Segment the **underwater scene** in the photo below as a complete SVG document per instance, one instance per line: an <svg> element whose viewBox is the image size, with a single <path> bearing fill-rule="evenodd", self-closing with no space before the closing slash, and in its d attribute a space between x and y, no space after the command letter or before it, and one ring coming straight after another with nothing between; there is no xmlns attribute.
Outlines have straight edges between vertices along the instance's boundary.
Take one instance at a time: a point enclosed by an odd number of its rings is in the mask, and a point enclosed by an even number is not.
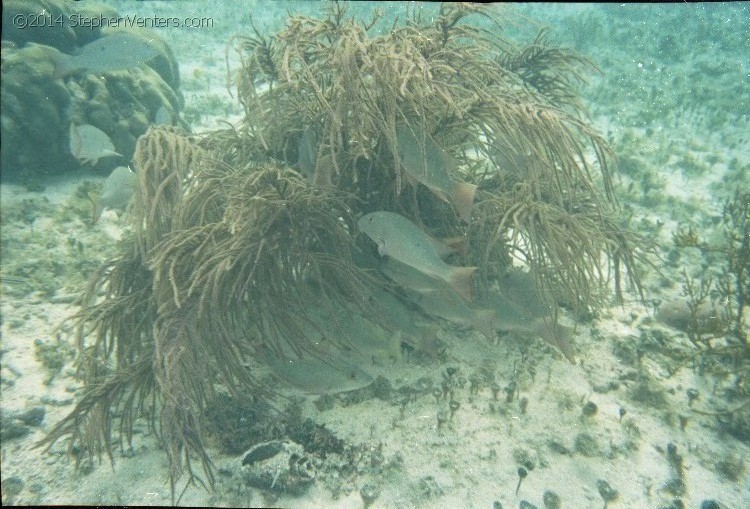
<svg viewBox="0 0 750 509"><path fill-rule="evenodd" d="M750 47L746 38L750 3L614 5L296 1L115 1L10 0L3 2L0 176L0 428L3 505L176 505L216 507L733 509L750 507Z"/></svg>

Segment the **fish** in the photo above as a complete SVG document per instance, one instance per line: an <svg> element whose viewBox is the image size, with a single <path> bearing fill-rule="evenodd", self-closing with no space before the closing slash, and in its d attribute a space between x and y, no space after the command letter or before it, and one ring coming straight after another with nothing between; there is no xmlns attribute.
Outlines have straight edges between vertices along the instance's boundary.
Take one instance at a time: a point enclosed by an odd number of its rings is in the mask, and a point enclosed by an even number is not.
<svg viewBox="0 0 750 509"><path fill-rule="evenodd" d="M451 289L443 281L424 274L409 266L391 258L382 261L379 267L384 274L403 288L407 288L421 294L440 293Z"/></svg>
<svg viewBox="0 0 750 509"><path fill-rule="evenodd" d="M442 260L434 244L434 238L423 231L415 224L397 213L386 211L376 211L363 216L358 220L359 229L375 242L380 256L388 256L419 271L424 274L444 281L467 301L472 301L472 275L478 267L460 267L449 265Z"/></svg>
<svg viewBox="0 0 750 509"><path fill-rule="evenodd" d="M468 224L470 222L474 196L477 188L475 185L456 181L451 178L451 174L455 172L457 164L454 158L443 149L420 127L411 127L400 123L396 126L397 144L397 152L400 158L400 164L407 174L430 189L440 199L449 203L452 201L461 220Z"/></svg>
<svg viewBox="0 0 750 509"><path fill-rule="evenodd" d="M312 342L321 345L335 344L340 345L341 352L329 351L328 355L346 354L348 361L358 361L369 364L386 364L395 361L398 357L400 350L399 343L394 334L363 314L363 310L371 307L370 303L361 307L354 305L341 305L326 307L319 305L309 306L307 310L308 317L312 322L313 327L309 332Z"/></svg>
<svg viewBox="0 0 750 509"><path fill-rule="evenodd" d="M373 377L364 370L340 357L325 359L310 357L301 358L295 357L280 357L271 352L260 354L259 359L266 364L277 377L309 394L332 394L351 391L368 386L374 381Z"/></svg>
<svg viewBox="0 0 750 509"><path fill-rule="evenodd" d="M300 139L298 150L298 161L295 166L296 169L300 170L305 177L308 183L318 187L326 187L332 185L332 175L334 167L332 155L328 152L322 154L318 157L320 145L316 131L312 127L308 127L303 132Z"/></svg>
<svg viewBox="0 0 750 509"><path fill-rule="evenodd" d="M115 156L122 157L120 153L115 152L113 143L107 134L101 130L91 125L87 124L77 126L73 123L70 124L70 139L69 146L71 154L82 164L90 163L92 166L96 165L101 158Z"/></svg>
<svg viewBox="0 0 750 509"><path fill-rule="evenodd" d="M531 273L519 269L511 269L499 277L498 287L487 291L486 295L481 296L476 303L495 311L495 325L499 330L529 334L540 337L563 353L567 360L575 364L575 357L572 345L573 328L558 323L557 318L558 309L556 303L550 302L537 292Z"/></svg>
<svg viewBox="0 0 750 509"><path fill-rule="evenodd" d="M296 166L303 174L307 178L308 182L312 183L314 179L317 158L318 144L317 136L313 128L306 128L303 132L300 139L298 150L298 161Z"/></svg>
<svg viewBox="0 0 750 509"><path fill-rule="evenodd" d="M81 70L86 70L90 72L104 72L132 68L144 64L160 54L160 51L154 40L134 33L124 32L119 32L102 37L80 48L74 56L59 52L54 54L54 79L62 78Z"/></svg>
<svg viewBox="0 0 750 509"><path fill-rule="evenodd" d="M379 345L380 352L374 352L373 360L396 360L402 351L403 344L406 343L412 346L428 357L436 357L443 344L437 336L438 328L435 324L420 322L416 309L410 307L399 298L382 288L371 288L366 307L378 313L383 322L383 327L388 328L392 335L375 342L371 336L358 335L362 340L354 345L363 353L368 354Z"/></svg>
<svg viewBox="0 0 750 509"><path fill-rule="evenodd" d="M387 276L407 290L406 294L412 302L418 306L425 314L442 318L450 322L474 328L480 332L489 340L494 340L496 336L495 321L495 311L488 309L480 309L471 307L451 288L444 281L427 276L408 266L391 258L383 262L381 269Z"/></svg>
<svg viewBox="0 0 750 509"><path fill-rule="evenodd" d="M672 328L685 332L694 332L701 334L719 333L726 328L729 318L728 313L725 306L721 306L718 302L710 301L705 301L701 303L691 312L689 299L679 298L660 305L655 315L656 320Z"/></svg>
<svg viewBox="0 0 750 509"><path fill-rule="evenodd" d="M137 175L127 167L119 166L112 171L105 181L101 193L98 198L93 198L89 196L94 205L92 224L96 223L100 217L102 212L105 208L110 209L122 209L126 207L135 191L137 184Z"/></svg>
<svg viewBox="0 0 750 509"><path fill-rule="evenodd" d="M442 318L450 322L471 327L477 330L490 340L495 338L498 330L541 337L549 344L557 348L570 362L576 362L571 341L574 329L556 322L556 305L547 304L537 295L531 275L525 271L517 270L508 271L500 279L499 288L490 290L470 305L456 296L455 292L442 281L427 276L399 262L389 259L382 263L380 269L387 276L407 290L406 294L425 314Z"/></svg>

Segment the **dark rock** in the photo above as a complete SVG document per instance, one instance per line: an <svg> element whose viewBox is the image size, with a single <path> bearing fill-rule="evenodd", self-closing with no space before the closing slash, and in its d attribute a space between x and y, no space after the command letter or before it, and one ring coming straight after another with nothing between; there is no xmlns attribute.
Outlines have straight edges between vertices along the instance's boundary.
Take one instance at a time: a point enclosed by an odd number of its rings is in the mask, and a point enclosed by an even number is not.
<svg viewBox="0 0 750 509"><path fill-rule="evenodd" d="M284 494L295 496L300 496L307 490L316 477L316 468L304 449L300 444L287 440L279 440L259 444L252 448L243 455L241 470L244 479L247 485L260 489L267 493Z"/></svg>
<svg viewBox="0 0 750 509"><path fill-rule="evenodd" d="M22 422L27 425L36 427L41 425L44 419L46 411L44 406L35 406L19 413L15 417Z"/></svg>
<svg viewBox="0 0 750 509"><path fill-rule="evenodd" d="M9 506L14 505L15 498L20 494L24 487L24 482L19 476L10 476L2 480L2 502L4 506Z"/></svg>
<svg viewBox="0 0 750 509"><path fill-rule="evenodd" d="M1 418L0 416L0 439L3 443L9 440L25 436L30 433L30 428L17 419L14 415L4 411Z"/></svg>

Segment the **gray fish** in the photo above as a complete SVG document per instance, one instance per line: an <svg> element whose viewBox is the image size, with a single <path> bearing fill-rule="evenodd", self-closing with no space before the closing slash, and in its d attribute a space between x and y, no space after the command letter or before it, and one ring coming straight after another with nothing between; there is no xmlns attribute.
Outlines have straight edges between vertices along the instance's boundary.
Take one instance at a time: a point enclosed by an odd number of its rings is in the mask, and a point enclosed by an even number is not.
<svg viewBox="0 0 750 509"><path fill-rule="evenodd" d="M69 146L71 154L82 164L87 164L96 165L100 158L114 156L120 156L122 155L114 151L114 146L108 135L99 129L91 125L87 124L77 126L71 122L70 131L70 139Z"/></svg>
<svg viewBox="0 0 750 509"><path fill-rule="evenodd" d="M395 335L366 317L362 314L360 309L353 305L349 306L334 307L329 309L321 306L309 306L308 311L315 324L315 331L312 332L313 338L318 334L322 334L317 342L322 345L330 343L332 338L336 338L336 343L342 343L349 347L345 350L348 361L353 362L355 359L368 364L373 363L385 364L397 360L400 350L399 342Z"/></svg>
<svg viewBox="0 0 750 509"><path fill-rule="evenodd" d="M400 157L400 164L410 176L430 189L436 196L447 202L452 201L455 206L459 216L466 223L470 222L474 196L477 187L472 184L454 181L450 175L456 171L456 161L444 150L420 127L412 127L401 124L396 127L397 141L397 150Z"/></svg>
<svg viewBox="0 0 750 509"><path fill-rule="evenodd" d="M492 341L495 337L495 311L488 309L478 309L471 307L451 288L444 281L427 276L408 266L392 259L388 259L382 264L381 269L387 276L406 289L410 290L407 294L413 302L419 306L425 314L445 319L451 322L475 328Z"/></svg>
<svg viewBox="0 0 750 509"><path fill-rule="evenodd" d="M399 341L394 341L391 336L391 349L394 345L400 349L401 339L419 348L430 337L435 333L436 327L432 324L420 322L415 310L409 308L406 304L389 292L379 288L373 288L371 292L371 298L376 302L367 305L377 311L382 313L382 317L387 322L387 326L396 333L400 335Z"/></svg>
<svg viewBox="0 0 750 509"><path fill-rule="evenodd" d="M696 333L704 334L721 332L726 326L729 319L726 307L712 301L704 301L691 312L689 301L683 297L660 305L655 315L656 320L673 328L689 333L694 326Z"/></svg>
<svg viewBox="0 0 750 509"><path fill-rule="evenodd" d="M97 222L105 208L110 209L122 209L126 207L135 191L137 184L137 175L128 168L123 166L119 166L112 171L105 181L103 187L101 194L98 199L92 200L94 203L93 219L92 224Z"/></svg>
<svg viewBox="0 0 750 509"><path fill-rule="evenodd" d="M301 136L298 149L298 158L297 167L307 178L308 182L312 183L315 174L317 158L318 144L317 136L313 128L309 127L304 130Z"/></svg>
<svg viewBox="0 0 750 509"><path fill-rule="evenodd" d="M74 55L69 55L62 53L56 53L54 79L62 78L79 70L85 69L91 72L104 72L132 68L143 64L151 60L158 55L160 51L153 40L134 33L126 32L118 32L98 39L84 46Z"/></svg>
<svg viewBox="0 0 750 509"><path fill-rule="evenodd" d="M521 270L513 270L506 273L500 280L500 289L490 291L476 303L470 306L460 299L443 281L431 278L403 264L393 260L387 260L381 266L381 270L390 278L411 292L406 293L426 314L439 317L452 322L472 327L478 330L489 339L494 339L498 330L527 334L540 337L560 350L567 359L574 363L574 355L571 343L572 329L555 322L555 306L545 304L536 293L531 275Z"/></svg>
<svg viewBox="0 0 750 509"><path fill-rule="evenodd" d="M483 297L480 301L483 306L495 310L496 316L495 324L497 328L506 331L527 333L543 338L546 342L559 349L569 361L576 362L571 342L573 329L556 322L557 304L545 302L544 297L538 294L531 274L522 270L514 269L501 276L499 282L499 289L489 291L487 296Z"/></svg>
<svg viewBox="0 0 750 509"><path fill-rule="evenodd" d="M321 187L331 186L334 167L333 159L331 153L326 151L318 157L320 146L316 131L311 127L307 127L304 131L301 136L298 149L298 161L295 166L305 175L308 182L315 186Z"/></svg>
<svg viewBox="0 0 750 509"><path fill-rule="evenodd" d="M261 360L267 364L276 376L310 394L320 394L346 392L369 386L373 381L373 377L360 368L341 359L296 358L298 357L281 358L271 353L261 355Z"/></svg>
<svg viewBox="0 0 750 509"><path fill-rule="evenodd" d="M381 256L389 256L411 267L428 276L443 280L467 301L471 301L472 274L478 267L458 267L446 264L441 258L435 246L435 239L423 231L416 225L404 217L396 213L385 211L378 211L364 215L359 221L359 228L375 242L378 247L378 251Z"/></svg>

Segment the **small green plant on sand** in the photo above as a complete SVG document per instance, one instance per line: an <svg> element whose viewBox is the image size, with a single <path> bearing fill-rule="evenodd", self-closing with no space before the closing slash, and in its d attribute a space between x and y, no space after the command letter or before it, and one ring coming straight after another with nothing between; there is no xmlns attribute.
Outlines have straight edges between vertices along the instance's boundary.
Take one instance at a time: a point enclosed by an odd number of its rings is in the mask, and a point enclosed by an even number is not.
<svg viewBox="0 0 750 509"><path fill-rule="evenodd" d="M721 231L721 240L713 244L703 241L692 229L680 230L673 240L678 248L690 247L699 249L705 260L713 260L716 253L722 262L720 267L708 267L715 269L713 275L707 269L701 280L695 281L683 270L683 292L688 300L689 320L687 331L689 338L697 348L689 360L698 371L728 382L725 392L728 405L709 409L690 407L693 412L716 417L729 432L745 440L750 436L750 352L746 309L750 300L750 193L738 191L733 198L725 203L719 224Z"/></svg>
<svg viewBox="0 0 750 509"><path fill-rule="evenodd" d="M46 368L48 375L44 382L45 385L50 385L59 374L64 366L74 358L75 351L73 347L59 337L53 341L45 341L41 339L34 340L35 355L36 359Z"/></svg>
<svg viewBox="0 0 750 509"><path fill-rule="evenodd" d="M683 268L683 294L687 297L690 316L687 332L690 339L694 344L703 343L709 350L712 346L707 341L706 334L722 333L727 339L731 348L744 351L744 355L750 354L749 349L745 309L750 303L750 193L737 192L733 198L725 203L720 221L721 241L715 245L704 242L692 228L678 230L673 239L677 248L698 248L707 262L711 260L710 255L718 253L725 262L718 269L718 274L714 275L708 270L699 282L692 279ZM707 306L714 308L712 313L706 313Z"/></svg>

